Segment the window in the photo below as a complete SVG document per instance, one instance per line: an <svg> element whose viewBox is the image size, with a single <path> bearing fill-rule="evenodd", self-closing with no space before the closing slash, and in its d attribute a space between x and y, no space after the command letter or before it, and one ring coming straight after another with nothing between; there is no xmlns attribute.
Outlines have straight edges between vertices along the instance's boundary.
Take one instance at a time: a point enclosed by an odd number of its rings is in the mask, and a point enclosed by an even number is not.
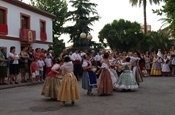
<svg viewBox="0 0 175 115"><path fill-rule="evenodd" d="M40 20L40 33L45 33L46 31L46 22L42 20Z"/></svg>
<svg viewBox="0 0 175 115"><path fill-rule="evenodd" d="M21 14L21 28L26 29L30 29L30 16L23 14Z"/></svg>
<svg viewBox="0 0 175 115"><path fill-rule="evenodd" d="M41 40L45 40L43 41L47 40L46 26L46 21L42 20L40 20L40 36Z"/></svg>
<svg viewBox="0 0 175 115"><path fill-rule="evenodd" d="M6 24L6 10L0 8L0 24Z"/></svg>
<svg viewBox="0 0 175 115"><path fill-rule="evenodd" d="M0 5L0 34L7 34L8 33L7 20L7 8L1 7Z"/></svg>

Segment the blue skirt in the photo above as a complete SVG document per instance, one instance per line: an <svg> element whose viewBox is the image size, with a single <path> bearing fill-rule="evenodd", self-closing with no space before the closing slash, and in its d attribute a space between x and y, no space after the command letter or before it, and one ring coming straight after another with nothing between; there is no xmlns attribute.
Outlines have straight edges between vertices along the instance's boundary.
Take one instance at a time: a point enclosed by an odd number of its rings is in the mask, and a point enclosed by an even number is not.
<svg viewBox="0 0 175 115"><path fill-rule="evenodd" d="M82 88L86 90L93 88L96 88L97 86L97 81L95 73L92 71L85 71L83 72L82 83Z"/></svg>

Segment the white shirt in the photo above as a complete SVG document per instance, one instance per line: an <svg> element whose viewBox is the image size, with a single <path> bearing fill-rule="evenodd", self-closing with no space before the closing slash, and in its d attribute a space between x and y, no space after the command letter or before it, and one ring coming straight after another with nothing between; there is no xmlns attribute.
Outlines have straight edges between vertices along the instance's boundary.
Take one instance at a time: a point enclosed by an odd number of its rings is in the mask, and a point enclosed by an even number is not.
<svg viewBox="0 0 175 115"><path fill-rule="evenodd" d="M69 57L72 61L73 60L72 55L71 53L69 56Z"/></svg>
<svg viewBox="0 0 175 115"><path fill-rule="evenodd" d="M47 57L45 60L46 66L47 67L51 67L52 65L52 59Z"/></svg>
<svg viewBox="0 0 175 115"><path fill-rule="evenodd" d="M56 70L60 68L60 65L56 63L56 65L55 63L51 69L52 70Z"/></svg>
<svg viewBox="0 0 175 115"><path fill-rule="evenodd" d="M62 67L61 65L61 68L63 75L66 70L69 74L70 73L73 72L73 68L74 70L72 61L68 62L63 63Z"/></svg>
<svg viewBox="0 0 175 115"><path fill-rule="evenodd" d="M13 59L14 58L18 58L17 59L14 59L15 60L11 63L14 64L19 64L19 63L18 59L19 59L19 55L17 54L9 53L9 57Z"/></svg>
<svg viewBox="0 0 175 115"><path fill-rule="evenodd" d="M43 60L38 60L39 70L43 71L43 68L45 64Z"/></svg>
<svg viewBox="0 0 175 115"><path fill-rule="evenodd" d="M72 59L73 61L78 60L82 61L81 60L81 58L80 54L76 53L73 53L72 55Z"/></svg>
<svg viewBox="0 0 175 115"><path fill-rule="evenodd" d="M96 61L101 61L103 58L103 56L98 54L94 57L95 62Z"/></svg>
<svg viewBox="0 0 175 115"><path fill-rule="evenodd" d="M87 67L88 66L88 62L87 61L83 61L82 67Z"/></svg>

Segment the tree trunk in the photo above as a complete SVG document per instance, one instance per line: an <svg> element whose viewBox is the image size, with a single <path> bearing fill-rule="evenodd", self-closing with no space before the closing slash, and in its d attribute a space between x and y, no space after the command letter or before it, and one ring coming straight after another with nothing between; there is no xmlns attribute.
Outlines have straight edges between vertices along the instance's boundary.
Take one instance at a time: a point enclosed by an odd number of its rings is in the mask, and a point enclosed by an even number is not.
<svg viewBox="0 0 175 115"><path fill-rule="evenodd" d="M147 17L146 12L147 0L143 0L143 6L144 18L144 33L147 34Z"/></svg>

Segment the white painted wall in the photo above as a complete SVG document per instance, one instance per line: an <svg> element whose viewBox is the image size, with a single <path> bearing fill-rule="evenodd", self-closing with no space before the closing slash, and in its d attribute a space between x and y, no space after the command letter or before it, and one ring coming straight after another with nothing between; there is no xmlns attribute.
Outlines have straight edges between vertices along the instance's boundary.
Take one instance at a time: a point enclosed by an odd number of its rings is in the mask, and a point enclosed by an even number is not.
<svg viewBox="0 0 175 115"><path fill-rule="evenodd" d="M35 43L31 44L31 45L33 49L39 48L43 49L48 50L49 46L50 45L42 44Z"/></svg>
<svg viewBox="0 0 175 115"><path fill-rule="evenodd" d="M47 40L48 42L52 42L52 19L44 16L27 10L10 4L3 1L0 1L0 6L5 7L8 9L7 16L8 32L8 36L17 37L19 38L20 26L21 25L20 18L20 13L21 13L25 14L30 15L30 28L31 30L35 30L36 32L36 40L40 40L40 19L45 20L46 22L46 26Z"/></svg>
<svg viewBox="0 0 175 115"><path fill-rule="evenodd" d="M16 48L16 53L19 54L21 50L21 46L20 48L21 45L19 41L15 41L9 40L0 39L0 47L7 47L7 57L10 52L10 48L11 46L15 46Z"/></svg>
<svg viewBox="0 0 175 115"><path fill-rule="evenodd" d="M13 46L17 47L16 48L16 53L19 54L20 54L21 48L21 43L18 41L9 40L1 39L0 37L0 47L6 47L7 49L7 57L10 51L10 47ZM31 44L31 45L33 49L39 48L43 49L48 50L49 46L50 45L44 44L35 43Z"/></svg>

